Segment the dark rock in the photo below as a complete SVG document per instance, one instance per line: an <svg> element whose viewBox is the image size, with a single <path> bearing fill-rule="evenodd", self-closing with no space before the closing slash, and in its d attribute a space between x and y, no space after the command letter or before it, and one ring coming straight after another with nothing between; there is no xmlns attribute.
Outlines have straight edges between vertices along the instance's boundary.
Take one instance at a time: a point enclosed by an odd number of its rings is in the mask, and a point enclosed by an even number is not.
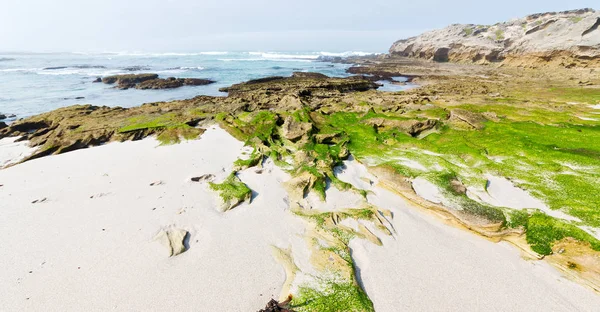
<svg viewBox="0 0 600 312"><path fill-rule="evenodd" d="M289 303L290 299L289 299L284 302L280 303L273 299L271 299L268 303L265 308L258 311L259 312L292 312L294 311L288 308L287 307Z"/></svg>
<svg viewBox="0 0 600 312"><path fill-rule="evenodd" d="M156 79L158 78L158 74L147 73L149 74L139 74L117 75L104 77L101 82L108 84L112 84L117 83L119 88L127 86L128 87L135 86L135 84L141 83L145 81Z"/></svg>
<svg viewBox="0 0 600 312"><path fill-rule="evenodd" d="M450 48L443 47L445 48L440 48L435 51L433 58L434 61L439 62L448 62L449 60L449 54Z"/></svg>
<svg viewBox="0 0 600 312"><path fill-rule="evenodd" d="M185 79L181 78L170 77L166 79L156 79L145 81L141 83L136 86L137 89L164 89L177 88L183 86L197 86L211 84L216 82L208 79L186 78Z"/></svg>
<svg viewBox="0 0 600 312"><path fill-rule="evenodd" d="M102 82L102 78L98 77L92 82L94 83L98 83Z"/></svg>
<svg viewBox="0 0 600 312"><path fill-rule="evenodd" d="M0 114L0 120L6 119L8 117L6 115L2 114Z"/></svg>
<svg viewBox="0 0 600 312"><path fill-rule="evenodd" d="M0 129L7 128L7 124L3 122L0 121Z"/></svg>
<svg viewBox="0 0 600 312"><path fill-rule="evenodd" d="M69 68L66 66L58 66L56 67L48 67L42 69L44 70L56 70Z"/></svg>
<svg viewBox="0 0 600 312"><path fill-rule="evenodd" d="M184 85L191 86L207 85L210 84L215 83L215 81L208 79L189 78L185 78L187 79L184 79Z"/></svg>
<svg viewBox="0 0 600 312"><path fill-rule="evenodd" d="M172 77L165 79L158 79L148 80L140 83L135 86L136 89L146 90L147 89L167 89L176 88L180 87L184 85L183 79L179 80Z"/></svg>
<svg viewBox="0 0 600 312"><path fill-rule="evenodd" d="M329 78L328 76L320 73L308 72L294 72L292 75L292 77L299 78L305 78L320 79L324 79Z"/></svg>
<svg viewBox="0 0 600 312"><path fill-rule="evenodd" d="M213 174L207 174L197 177L193 177L192 176L191 181L196 182L212 181L215 177Z"/></svg>

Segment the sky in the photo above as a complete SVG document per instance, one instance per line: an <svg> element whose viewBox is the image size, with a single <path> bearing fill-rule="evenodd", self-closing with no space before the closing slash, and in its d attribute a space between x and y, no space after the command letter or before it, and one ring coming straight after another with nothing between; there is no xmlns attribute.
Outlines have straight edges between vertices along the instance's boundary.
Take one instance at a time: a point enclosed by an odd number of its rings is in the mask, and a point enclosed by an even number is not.
<svg viewBox="0 0 600 312"><path fill-rule="evenodd" d="M0 4L0 51L45 52L85 52L132 51L155 52L230 51L325 51L336 52L351 51L386 52L394 41L455 23L492 24L538 12L559 11L589 7L600 10L599 0L506 0L502 1L426 0L395 1L389 0L251 0L51 0L10 0Z"/></svg>

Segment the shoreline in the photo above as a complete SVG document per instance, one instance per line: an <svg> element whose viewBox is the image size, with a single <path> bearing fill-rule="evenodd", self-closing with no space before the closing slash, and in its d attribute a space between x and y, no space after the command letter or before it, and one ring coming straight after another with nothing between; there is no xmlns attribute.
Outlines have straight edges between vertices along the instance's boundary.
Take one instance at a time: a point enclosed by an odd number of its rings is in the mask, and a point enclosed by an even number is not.
<svg viewBox="0 0 600 312"><path fill-rule="evenodd" d="M176 202L187 202L183 207L169 208L169 213L177 216L167 218L161 213L161 225L152 220L155 229L137 237L138 243L144 246L145 256L156 260L159 266L163 265L161 279L166 279L171 283L177 282L166 277L174 259L188 259L192 253L195 260L180 260L185 261L204 261L203 255L191 250L207 248L201 246L201 239L194 242L196 238L208 238L211 243L224 244L231 247L232 242L222 240L231 235L226 229L242 227L247 229L246 235L231 240L248 242L248 237L254 237L264 248L251 257L266 265L260 268L263 278L272 280L262 286L248 285L250 289L263 289L261 297L246 291L245 297L231 303L231 309L258 310L272 298L284 301L288 294L293 294L292 306L301 304L300 300L313 300L306 294L316 292L331 300L335 300L326 295L329 290L315 281L325 276L325 286L330 284L328 272L332 270L343 277L344 283L337 286L347 287L349 298L361 298L366 295L367 301L334 302L329 304L354 304L363 305L359 310L369 310L373 307L379 311L392 311L401 306L417 309L436 309L442 306L428 306L435 303L415 302L409 294L418 297L425 293L415 293L411 287L421 283L410 269L391 277L389 272L400 272L408 267L394 268L388 259L399 259L414 270L423 270L422 263L431 263L425 269L435 272L435 276L448 276L440 281L433 277L426 285L427 293L439 293L439 302L463 303L475 310L482 308L480 301L472 302L475 298L466 298L466 292L473 285L496 283L506 278L502 273L511 274L503 270L519 268L520 275L528 275L528 281L542 281L542 287L534 282L527 287L527 282L519 286L526 288L518 290L503 288L507 282L495 287L506 292L514 292L515 299L525 305L531 303L531 307L549 304L536 294L528 293L533 289L551 293L561 288L555 284L557 280L564 286L566 282L573 298L583 296L583 302L597 301L600 282L600 274L594 267L598 260L594 258L598 252L581 242L564 238L550 244L550 253L546 255L532 250L532 244L528 241L526 228L508 226L513 216L511 210L503 210L483 201L477 195L468 197L467 192L478 191L478 186L466 177L450 179L453 187L464 193L449 193L438 180L428 181L434 189L428 191L442 192L440 196L462 201L436 203L425 200L438 196L418 196L415 192L415 176L423 175L431 180L430 168L439 168L440 163L433 163L424 157L443 157L452 165L467 171L464 165L454 165L460 158L431 150L414 148L417 152L403 156L392 154L411 149L398 149L393 141L403 139L396 133L382 141L377 135L385 134L388 128L401 129L406 133L400 133L421 142L444 131L440 123L466 131L482 131L486 128L506 121L496 114L481 115L453 109L454 101L464 101L466 93L473 101L488 101L498 98L487 90L481 95L473 94L473 90L462 91L451 77L456 76L466 80L466 84L473 83L468 79L476 79L497 69L488 67L476 67L477 71L461 76L473 66L462 67L454 64L433 66L436 74L430 75L417 72L427 70L423 62L410 60L409 65L388 64L388 75L399 75L406 68L416 71L409 73L415 77L414 81L419 84L418 88L399 93L374 91L372 81L359 78L331 78L317 74L296 74L290 78L277 77L243 83L229 87L230 95L224 98L205 97L201 96L189 100L146 104L132 109L118 109L88 106L78 106L44 114L19 121L0 136L12 133L31 140L36 149L25 148L27 140L13 146L12 138L3 138L0 142L0 164L7 163L16 155L21 158L29 153L35 158L42 157L0 170L0 180L6 172L17 172L24 167L35 167L38 162L47 163L49 171L70 168L70 164L62 163L54 165L52 160L75 157L81 153L95 158L98 150L116 149L116 146L146 146L145 153L154 154L154 150L177 150L192 145L203 146L206 136L210 137L218 131L225 146L216 145L204 146L204 150L211 153L225 147L230 143L240 149L237 155L229 155L234 148L225 153L227 157L218 161L214 157L207 161L201 157L188 166L213 166L214 162L223 163L228 160L228 165L223 165L221 171L191 173L179 182L179 188L170 189L172 182L151 178L144 182L150 188L170 188L163 196L173 196L180 193L180 189L189 191L190 185L201 185L201 195L185 192L181 197L197 198L196 202L189 202L185 199L171 198ZM178 219L185 220L188 214L197 214L197 201L210 207L208 215L198 215L212 220L218 220L220 216L228 220L234 216L249 214L258 206L267 207L275 206L279 209L276 215L261 209L263 219L252 221L250 225L241 220L226 225L221 223L210 225L202 223L203 230L198 229L199 223L183 225L166 220ZM167 163L156 162L151 169L146 167L145 156L132 148L127 148L132 155L137 155L139 164L130 164L131 168L116 169L117 176L132 174L137 175L155 170L166 170L174 166L179 168L185 163L167 164L175 160L188 159L181 155L170 153L163 154L159 160ZM122 189L111 187L111 191L88 192L79 200L105 200L118 194L122 199L112 204L118 207L137 203L127 193L129 184ZM374 156L368 152L374 146L367 147L367 152L359 146L351 145L361 137L369 141L372 132L357 137L352 131L366 123L375 130L375 142L377 148L388 146L382 154ZM251 192L236 199L237 203L219 203L218 194L213 187L213 183L236 187L240 183ZM460 254L444 245L437 245L430 236L420 237L414 229L420 229L444 242L449 238L435 236L443 233L459 239L448 243L455 245L467 244L482 249L481 254L469 255L464 248ZM477 270L479 275L471 279L456 273L451 264L439 260L443 255L458 260L468 256L471 262L470 268L485 267ZM164 247L153 238L168 237L165 244L173 253L176 248L173 242L174 233L181 233L185 252L166 259L158 257L158 253L164 254ZM506 192L506 196L520 198L537 204L533 199L523 197L522 192L530 193L507 180L511 187L499 187L491 192ZM221 269L227 263L241 261L233 256L240 245L226 252L227 258L213 250L210 255L221 262L210 262ZM58 205L52 197L41 195L35 198L29 198L20 205L39 207ZM474 204L496 215L480 215L468 213L454 206L461 203ZM426 258L423 251L417 253L419 258L402 258L411 255L411 251L419 248L426 245L431 255L437 255L434 260ZM280 234L260 232L250 235L253 229L261 228L265 223L276 226ZM389 165L389 156L402 167L393 167L392 175L378 170L380 164ZM506 298L500 298L493 292L486 290L478 300L486 301L497 299L506 302ZM451 282L460 284L463 288L453 290L457 297L449 296L441 284L452 290ZM495 256L511 264L510 268L494 266L489 264L499 260ZM302 172L303 164L314 162L317 172L309 171ZM156 196L140 187L133 194L147 194L137 199ZM342 161L352 173L349 177L337 168ZM447 114L440 117L431 114L430 110L437 110L440 105ZM228 275L238 277L248 273L227 268ZM383 64L364 68L365 73L372 71L378 74ZM40 174L32 174L39 179L55 180L58 178L45 178L45 171L38 168ZM573 303L568 303L571 299L559 295L566 311ZM354 122L340 124L337 115L346 118L356 118ZM206 305L210 307L213 302L186 302L189 306ZM577 165L566 164L569 170L588 170ZM391 300L395 293L403 293L402 302ZM117 309L135 308L122 301ZM524 209L531 219L539 212ZM401 231L408 231L410 239L398 236ZM7 182L1 181L2 191L9 190ZM498 274L497 279L490 283L489 274ZM353 159L354 152L357 159L364 160L368 167ZM509 219L494 219L498 212ZM328 246L315 245L313 241L324 241ZM149 279L147 275L138 272L140 280ZM457 96L445 94L447 83L451 94L457 92ZM51 232L65 234L64 230L53 228ZM114 238L111 242L125 248L120 241ZM57 187L63 187L71 182L57 182ZM148 144L167 145L148 149ZM206 280L221 282L216 275ZM68 200L69 205L78 206L78 201ZM351 271L343 265L344 261L351 263ZM327 152L320 151L315 153L317 147L322 148L327 147ZM504 177L501 173L487 172L493 176ZM213 230L220 234L218 238L211 237ZM110 275L110 268L98 266ZM176 274L183 274L185 268L178 268ZM188 181L193 177L199 180L198 184ZM335 127L335 132L327 132L328 127ZM34 181L23 185L23 189L28 188ZM293 233L288 231L289 224L293 224ZM583 108L576 114L588 114ZM193 283L190 277L185 277L186 283ZM225 284L230 285L236 282L233 278ZM587 110L596 108L592 105L586 104ZM115 181L108 174L109 185ZM468 229L468 236L458 233ZM337 259L333 264L323 259ZM171 296L177 296L164 289L160 288ZM580 123L588 123L592 121L581 119ZM380 265L386 269L374 267L373 263ZM511 69L501 69L514 75ZM123 220L113 221L123 226ZM254 267L249 262L242 267ZM537 259L533 262L528 262L523 259ZM136 258L129 251L126 256ZM82 159L72 165L81 165ZM444 250L445 255L438 254L439 250ZM590 308L583 303L582 310ZM124 159L132 162L131 155ZM522 259L516 255L520 249ZM187 289L181 291L192 296ZM402 280L407 275L413 279ZM198 153L194 149L186 153ZM501 247L509 251L503 254ZM477 240L484 237L485 243ZM492 162L500 159L491 157ZM122 144L113 141L127 141ZM223 129L215 128L216 123ZM247 145L243 152L240 147ZM349 103L345 107L339 103ZM567 104L572 108L577 104ZM315 215L311 213L320 213L326 215ZM162 298L160 294L154 294L158 298ZM337 243L341 238L343 245ZM124 227L123 231L132 230ZM35 289L41 293L45 290ZM15 301L16 306L22 304ZM356 307L343 306L352 309ZM118 167L119 162L113 164ZM353 127L347 128L350 123Z"/></svg>
<svg viewBox="0 0 600 312"><path fill-rule="evenodd" d="M117 310L196 307L247 310L258 310L271 298L277 298L286 278L283 269L272 254L270 245L290 249L295 263L303 272L312 266L304 237L310 224L288 210L286 200L288 195L281 184L291 177L269 161L260 169L250 168L240 172L239 178L257 193L252 201L224 213L219 212L218 196L205 185L188 180L195 175L213 173L217 182L225 178L244 145L216 127L211 127L199 139L163 147L153 138L133 142L117 143L34 160L0 171L3 184L2 201L16 203L10 208L13 221L4 248L14 251L0 260L13 269L5 272L4 280L12 280L2 292L14 294L8 306L33 309L61 306L61 310L78 310L85 301L87 310ZM400 306L419 309L460 307L469 310L505 305L563 307L567 311L574 307L558 301L547 302L551 292L560 290L560 298L591 308L600 302L600 297L565 279L549 266L532 265L520 258L514 248L496 244L442 223L390 192L363 182L366 168L355 161L347 161L339 178L373 190L368 202L384 209L392 209L393 236L388 236L364 222L382 241L382 247L358 238L351 240L352 254L361 273L359 278L377 311L394 311ZM190 232L189 250L170 259L163 246L153 238L158 231L173 226ZM326 205L330 207L346 207L351 192L343 192L330 188ZM468 268L480 267L464 276L456 266L455 257L473 262ZM485 283L486 287L475 294L468 288L445 288L455 284L463 285ZM432 279L418 288L414 286L425 281L413 271L418 268L425 269ZM21 224L36 224L25 233L17 230ZM417 300L426 293L437 298L427 302ZM514 281L529 276L519 284L505 283L504 279ZM31 199L47 198L42 203L32 204ZM31 259L25 250L37 250ZM499 280L489 277L489 273L504 277ZM115 278L128 271L128 279ZM46 214L43 223L33 221ZM59 172L60 179L47 180ZM499 266L501 253L506 264ZM313 205L323 205L313 197ZM483 265L492 265L493 269L482 269ZM64 276L69 276L70 283L64 283ZM27 192L19 185L27 185ZM24 238L30 243L20 244ZM35 173L36 180L28 179Z"/></svg>

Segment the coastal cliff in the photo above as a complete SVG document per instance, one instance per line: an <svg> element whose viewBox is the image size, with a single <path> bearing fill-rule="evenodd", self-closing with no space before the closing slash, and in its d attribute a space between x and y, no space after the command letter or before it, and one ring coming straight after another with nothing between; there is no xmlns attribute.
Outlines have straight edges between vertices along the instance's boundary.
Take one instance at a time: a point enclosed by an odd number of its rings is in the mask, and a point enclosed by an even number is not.
<svg viewBox="0 0 600 312"><path fill-rule="evenodd" d="M535 67L544 65L571 67L600 67L600 12L592 9L573 10L573 11L541 13L493 25L454 24L442 29L430 31L417 36L395 42L389 50L391 56L400 56L429 59L440 62L488 63L499 62L510 65Z"/></svg>

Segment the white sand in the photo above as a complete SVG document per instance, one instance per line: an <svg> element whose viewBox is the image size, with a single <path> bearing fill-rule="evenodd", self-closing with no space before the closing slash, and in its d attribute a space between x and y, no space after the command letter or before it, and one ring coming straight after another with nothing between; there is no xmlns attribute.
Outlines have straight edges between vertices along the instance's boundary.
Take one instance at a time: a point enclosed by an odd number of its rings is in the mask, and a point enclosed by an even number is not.
<svg viewBox="0 0 600 312"><path fill-rule="evenodd" d="M416 194L425 199L429 201L434 203L439 204L443 203L445 199L438 186L427 180L424 178L418 177L413 180L412 185L414 190Z"/></svg>
<svg viewBox="0 0 600 312"><path fill-rule="evenodd" d="M288 211L287 195L281 184L290 177L268 161L261 174L255 167L241 172L239 177L257 194L251 205L244 204L224 214L218 211L218 199L206 184L191 182L190 177L213 173L219 181L230 173L233 161L242 153L242 144L218 128L211 128L198 140L171 146L158 147L155 139L107 145L35 160L0 171L0 219L2 238L0 243L0 294L3 311L254 311L263 307L271 297L278 297L285 278L284 270L272 256L271 245L292 249L294 259L299 267L310 266L303 237L305 222ZM470 233L450 227L411 207L399 197L371 184L376 182L363 166L349 160L337 176L359 188L374 191L369 197L371 203L394 212L393 226L398 233L392 237L379 235L385 246L380 247L362 240L353 240L351 245L362 283L378 311L443 311L519 310L592 311L600 305L600 297L588 289L567 280L543 262L526 262L511 246L491 243ZM172 226L190 231L190 250L169 259L167 249L152 238L162 229ZM358 202L355 194L329 189L327 204L318 204L330 210ZM45 202L34 204L30 202L44 198ZM163 181L161 185L149 186L155 181Z"/></svg>
<svg viewBox="0 0 600 312"><path fill-rule="evenodd" d="M252 311L264 307L269 298L278 296L284 277L283 268L273 259L270 244L286 246L294 235L303 231L305 223L285 211L285 191L279 187L282 172L259 175L250 170L242 175L245 182L259 194L251 206L243 205L225 214L218 213L218 199L206 186L190 181L190 177L211 173L221 179L227 176L243 145L224 132L213 128L207 131L200 140L164 147L156 147L159 143L152 138L137 142L116 143L36 160L0 171L0 204L0 221L3 238L0 242L0 291L3 311L168 311ZM190 249L177 257L169 258L167 250L153 239L160 229L172 225L191 232ZM30 204L34 199L48 198L42 204ZM154 181L163 181L164 185L150 186Z"/></svg>
<svg viewBox="0 0 600 312"><path fill-rule="evenodd" d="M559 210L552 210L542 201L534 197L525 190L517 187L510 181L505 178L489 175L485 177L489 180L487 191L471 188L468 189L467 195L473 199L485 202L493 206L510 208L515 209L522 209L531 208L538 209L553 217L573 221L582 221Z"/></svg>
<svg viewBox="0 0 600 312"><path fill-rule="evenodd" d="M0 139L0 168L13 164L30 155L38 149L36 148L30 148L27 141L15 142L19 137L13 137L11 138L6 138Z"/></svg>

